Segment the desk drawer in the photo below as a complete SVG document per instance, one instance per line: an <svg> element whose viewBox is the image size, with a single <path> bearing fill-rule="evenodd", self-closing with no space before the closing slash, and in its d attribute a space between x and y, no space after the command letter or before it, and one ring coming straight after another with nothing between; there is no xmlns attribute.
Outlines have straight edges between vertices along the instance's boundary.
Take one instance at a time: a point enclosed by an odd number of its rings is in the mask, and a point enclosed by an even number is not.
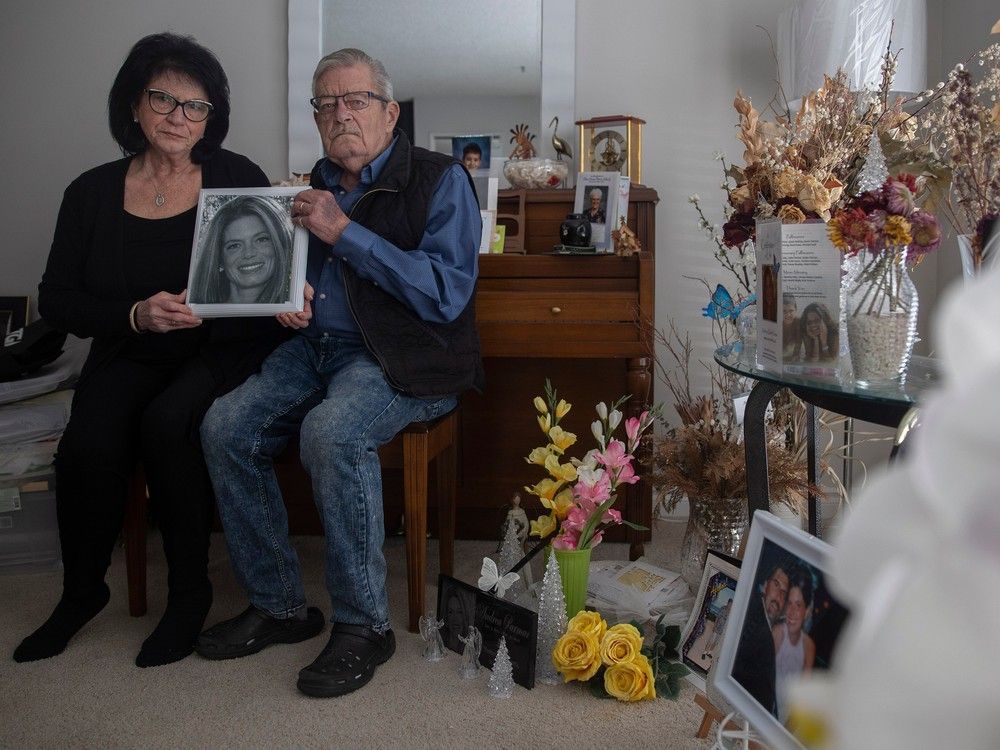
<svg viewBox="0 0 1000 750"><path fill-rule="evenodd" d="M538 292L494 292L481 290L477 293L476 304L477 320L482 323L499 322L522 322L556 324L567 322L635 322L637 295L631 292L580 292L564 291Z"/></svg>

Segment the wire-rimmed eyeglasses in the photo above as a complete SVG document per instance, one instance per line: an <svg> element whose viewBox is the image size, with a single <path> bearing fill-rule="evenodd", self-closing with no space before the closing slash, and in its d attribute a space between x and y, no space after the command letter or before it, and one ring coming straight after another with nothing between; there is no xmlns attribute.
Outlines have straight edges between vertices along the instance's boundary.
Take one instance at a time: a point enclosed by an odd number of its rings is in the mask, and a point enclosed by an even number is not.
<svg viewBox="0 0 1000 750"><path fill-rule="evenodd" d="M185 117L192 122L201 122L207 119L214 108L212 104L206 101L195 99L182 102L166 92L158 89L146 89L150 109L158 114L167 115L171 113L180 105Z"/></svg>
<svg viewBox="0 0 1000 750"><path fill-rule="evenodd" d="M315 111L321 115L327 115L335 113L339 101L343 101L344 106L351 111L357 111L369 107L371 98L386 103L391 100L370 91L358 91L356 92L349 92L342 95L327 95L314 97L309 100Z"/></svg>

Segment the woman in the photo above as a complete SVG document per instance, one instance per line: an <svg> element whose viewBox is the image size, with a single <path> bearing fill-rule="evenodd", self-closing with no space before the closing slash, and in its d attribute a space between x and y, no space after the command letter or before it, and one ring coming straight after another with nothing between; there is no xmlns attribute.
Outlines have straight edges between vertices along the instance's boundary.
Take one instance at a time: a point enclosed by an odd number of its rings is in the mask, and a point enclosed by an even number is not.
<svg viewBox="0 0 1000 750"><path fill-rule="evenodd" d="M825 362L837 360L839 352L839 337L837 324L832 318L824 305L817 303L811 303L804 308L799 324L799 330L801 353L801 361L806 362Z"/></svg>
<svg viewBox="0 0 1000 750"><path fill-rule="evenodd" d="M591 223L598 223L603 224L606 220L606 213L602 206L604 198L603 193L600 189L595 187L589 191L588 195L589 199L589 206L586 212L586 216Z"/></svg>
<svg viewBox="0 0 1000 750"><path fill-rule="evenodd" d="M158 517L169 569L167 609L135 659L141 667L175 662L189 654L211 604L212 591L206 571L213 495L197 438L202 415L216 396L236 386L258 366L282 334L273 319L215 321L206 325L186 307L186 282L199 190L204 187L249 187L269 184L261 169L246 158L219 148L229 128L228 79L214 55L191 38L159 33L140 40L130 51L111 88L108 104L110 130L126 157L83 173L66 189L38 299L39 313L51 326L94 340L75 392L71 416L56 453L57 507L64 570L63 595L48 620L17 647L13 659L23 662L54 656L110 599L104 578L122 522L128 479L141 460L154 512Z"/></svg>
<svg viewBox="0 0 1000 750"><path fill-rule="evenodd" d="M786 602L784 621L773 626L772 631L775 653L775 690L777 701L778 718L783 723L787 717L787 692L789 683L798 675L810 672L815 659L815 642L803 629L808 615L811 609L813 588L811 576L807 571L800 569L792 572Z"/></svg>
<svg viewBox="0 0 1000 750"><path fill-rule="evenodd" d="M292 250L292 233L285 213L274 199L258 196L238 196L225 204L212 219L202 245L204 249L198 262L189 301L203 303L280 303L289 299L289 274Z"/></svg>

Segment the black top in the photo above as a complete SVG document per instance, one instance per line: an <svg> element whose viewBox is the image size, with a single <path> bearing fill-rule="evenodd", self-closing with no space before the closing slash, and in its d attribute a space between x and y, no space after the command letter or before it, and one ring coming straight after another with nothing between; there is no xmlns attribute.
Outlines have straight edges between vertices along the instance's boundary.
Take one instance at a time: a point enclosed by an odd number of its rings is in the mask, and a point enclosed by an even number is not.
<svg viewBox="0 0 1000 750"><path fill-rule="evenodd" d="M54 327L82 338L93 337L92 347L77 387L83 386L89 374L124 350L126 343L144 337L174 335L153 333L137 334L129 326L129 312L134 303L147 297L131 287L126 275L124 191L125 177L132 157L98 166L81 175L68 186L61 205L49 257L39 288L38 307L41 317ZM286 334L273 317L216 319L201 324L203 340L198 353L216 377L220 394L241 383ZM261 187L270 184L262 170L246 157L221 149L202 164L202 188ZM188 253L193 239L190 234L187 239Z"/></svg>
<svg viewBox="0 0 1000 750"><path fill-rule="evenodd" d="M178 293L186 287L197 210L196 206L184 212L169 218L153 219L139 217L124 211L124 243L123 272L129 293L137 299L147 298L161 291ZM204 324L196 328L183 329L162 334L134 337L128 340L121 353L130 358L144 361L163 362L182 360L198 354L208 330Z"/></svg>

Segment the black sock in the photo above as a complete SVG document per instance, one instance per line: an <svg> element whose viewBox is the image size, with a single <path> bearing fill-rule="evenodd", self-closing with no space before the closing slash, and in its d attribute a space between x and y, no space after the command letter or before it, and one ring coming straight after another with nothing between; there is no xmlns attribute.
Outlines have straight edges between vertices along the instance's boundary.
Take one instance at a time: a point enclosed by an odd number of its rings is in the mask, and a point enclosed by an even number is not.
<svg viewBox="0 0 1000 750"><path fill-rule="evenodd" d="M136 666L143 667L159 666L179 661L192 653L195 642L202 629L212 601L211 587L204 591L182 597L175 597L170 600L161 619L151 634L144 642L135 660Z"/></svg>
<svg viewBox="0 0 1000 750"><path fill-rule="evenodd" d="M71 599L64 596L44 624L21 642L14 652L13 657L16 662L27 662L52 657L62 652L71 638L90 620L100 612L108 603L110 596L109 588L102 582L100 588L91 596L85 599Z"/></svg>

